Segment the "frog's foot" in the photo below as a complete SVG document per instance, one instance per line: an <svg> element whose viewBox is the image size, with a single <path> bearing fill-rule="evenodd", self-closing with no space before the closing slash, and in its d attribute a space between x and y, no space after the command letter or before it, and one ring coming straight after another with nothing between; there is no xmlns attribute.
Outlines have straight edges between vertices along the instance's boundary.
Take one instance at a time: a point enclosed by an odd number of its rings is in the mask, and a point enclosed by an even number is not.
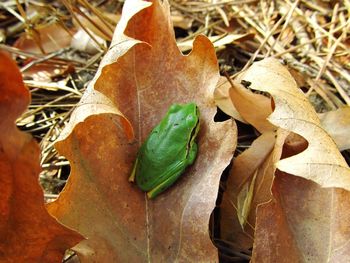
<svg viewBox="0 0 350 263"><path fill-rule="evenodd" d="M130 176L128 180L130 181L128 182L134 182L135 180L136 166L137 168L138 159L136 159L136 161L133 167L133 169Z"/></svg>

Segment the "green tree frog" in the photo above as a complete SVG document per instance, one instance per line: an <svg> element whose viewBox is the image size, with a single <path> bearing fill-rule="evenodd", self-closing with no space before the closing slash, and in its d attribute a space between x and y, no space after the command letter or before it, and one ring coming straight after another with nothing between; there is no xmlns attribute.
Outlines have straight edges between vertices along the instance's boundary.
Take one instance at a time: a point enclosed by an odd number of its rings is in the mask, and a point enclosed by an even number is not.
<svg viewBox="0 0 350 263"><path fill-rule="evenodd" d="M139 150L129 181L134 182L135 180L139 188L147 193L148 198L153 198L165 190L175 182L185 170L187 166L191 165L195 160L197 153L197 146L195 139L198 133L200 125L199 118L199 110L195 103L189 103L184 105L175 104L170 107L166 115L156 127L151 132L148 137Z"/></svg>

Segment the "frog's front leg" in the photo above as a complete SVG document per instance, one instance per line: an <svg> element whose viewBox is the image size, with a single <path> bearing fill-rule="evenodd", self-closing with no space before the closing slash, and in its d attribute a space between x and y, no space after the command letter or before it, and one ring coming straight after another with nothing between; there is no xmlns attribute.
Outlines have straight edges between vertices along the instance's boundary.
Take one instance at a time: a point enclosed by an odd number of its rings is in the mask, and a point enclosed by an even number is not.
<svg viewBox="0 0 350 263"><path fill-rule="evenodd" d="M135 180L136 169L137 167L138 161L138 157L135 162L130 176L128 180L130 181L128 182L134 182Z"/></svg>

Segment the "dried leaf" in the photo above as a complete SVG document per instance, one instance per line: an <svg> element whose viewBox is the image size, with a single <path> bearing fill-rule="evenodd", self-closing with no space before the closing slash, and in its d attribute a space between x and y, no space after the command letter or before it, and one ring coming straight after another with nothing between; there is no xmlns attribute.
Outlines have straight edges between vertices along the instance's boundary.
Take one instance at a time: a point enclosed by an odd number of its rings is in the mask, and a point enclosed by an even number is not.
<svg viewBox="0 0 350 263"><path fill-rule="evenodd" d="M168 3L135 1L126 1L121 19L116 29L111 46L85 96L98 92L102 94L121 110L134 127L137 142L129 144L119 122L113 123L107 114L86 116L83 122L71 121L69 129L57 144L57 149L69 159L72 165L72 173L65 188L56 202L50 205L50 212L59 219L89 238L75 247L81 262L126 262L202 261L217 262L217 252L209 237L208 228L209 217L214 207L221 173L228 164L235 148L236 128L231 120L219 124L213 121L216 110L213 98L213 91L219 77L215 50L207 38L200 36L195 40L193 51L187 56L183 56L177 48L171 23ZM154 200L148 200L143 192L127 181L139 147L151 130L160 120L171 104L196 101L201 113L201 129L198 137L199 153L195 162L175 185ZM97 101L91 105L96 107Z"/></svg>
<svg viewBox="0 0 350 263"><path fill-rule="evenodd" d="M41 54L41 48L37 45L40 44L45 53L49 53L54 52L61 49L69 46L71 42L72 34L64 29L61 25L57 23L47 25L34 29L38 36L39 43L36 43L32 37L27 33L23 33L14 44L14 47L25 51L30 53L34 53Z"/></svg>
<svg viewBox="0 0 350 263"><path fill-rule="evenodd" d="M13 46L29 53L38 54L43 54L42 50L46 53L54 52L66 47L70 46L72 35L68 32L61 26L57 23L53 23L55 24L46 25L42 27L35 29L39 42L37 42L27 33L23 33L17 40ZM53 62L48 60L39 62L37 60L35 64L31 65L29 64L33 62L33 59L27 59L25 63L26 68L21 71L25 79L32 79L36 81L50 82L53 77L64 74L72 65L60 64Z"/></svg>
<svg viewBox="0 0 350 263"><path fill-rule="evenodd" d="M252 262L344 262L348 262L350 254L350 211L350 192L337 188L322 188L317 184L309 180L278 172L274 181L273 190L274 199L270 202L262 205L258 207L255 240Z"/></svg>
<svg viewBox="0 0 350 263"><path fill-rule="evenodd" d="M256 208L259 204L267 202L271 199L271 194L270 190L275 170L274 163L279 160L285 138L288 133L279 130L279 139L275 141L275 133L269 132L264 133L254 141L250 148L245 151L235 159L232 170L227 182L227 188L224 194L221 206L221 237L226 240L234 243L237 248L242 249L248 249L253 246L255 221L256 215ZM247 213L246 222L248 223L243 230L239 220L239 214L243 213L238 210L239 194L245 186L247 184L251 185L254 180L255 176L256 180L249 213Z"/></svg>
<svg viewBox="0 0 350 263"><path fill-rule="evenodd" d="M1 185L0 198L0 262L58 262L62 260L65 250L74 245L81 240L81 236L57 223L57 221L48 214L45 208L43 194L38 182L38 176L40 171L39 160L40 150L35 140L29 135L19 131L15 125L15 121L27 106L30 100L29 90L25 88L19 71L15 63L4 53L0 52L0 134L0 181Z"/></svg>
<svg viewBox="0 0 350 263"><path fill-rule="evenodd" d="M277 163L277 170L272 188L273 198L269 203L258 205L255 229L255 237L252 262L347 262L349 257L350 224L348 211L349 201L349 186L350 176L349 169L329 135L322 128L317 115L286 69L273 59L266 59L255 64L243 74L242 79L251 83L251 88L270 93L273 97L276 107L269 119L273 124L293 133L286 138L282 154L282 160ZM296 175L296 177L278 170L284 170ZM331 188L335 186L340 188Z"/></svg>
<svg viewBox="0 0 350 263"><path fill-rule="evenodd" d="M271 100L263 95L259 94L255 94L247 89L241 84L243 79L241 78L242 74L233 80L233 85L229 91L231 100L241 115L246 121L252 125L261 133L277 130L267 119L267 118L272 112Z"/></svg>
<svg viewBox="0 0 350 263"><path fill-rule="evenodd" d="M247 222L247 220L251 210L251 206L253 198L253 194L255 187L255 183L257 175L257 171L255 171L254 175L251 181L245 183L238 194L237 199L237 214L239 222L243 230Z"/></svg>
<svg viewBox="0 0 350 263"><path fill-rule="evenodd" d="M273 113L269 116L268 120L273 124L277 126L300 135L307 140L308 146L306 150L296 155L280 161L277 164L277 168L282 171L314 181L324 187L338 187L350 190L350 170L344 159L338 150L336 145L330 136L322 129L320 121L315 111L302 92L297 87L295 82L286 68L281 65L276 59L266 59L253 64L240 78L251 83L250 88L270 93L273 97L276 107Z"/></svg>
<svg viewBox="0 0 350 263"><path fill-rule="evenodd" d="M340 150L350 149L350 107L344 107L337 110L319 114L322 126L333 139L337 145Z"/></svg>
<svg viewBox="0 0 350 263"><path fill-rule="evenodd" d="M221 78L215 90L214 96L216 103L220 109L233 118L242 122L251 124L253 126L261 133L275 130L275 127L266 119L272 112L271 103L270 99L260 94L256 94L250 91L241 84L241 74L237 78L232 81L233 85L224 78Z"/></svg>
<svg viewBox="0 0 350 263"><path fill-rule="evenodd" d="M235 107L229 96L229 90L231 87L230 83L229 83L225 77L220 77L219 81L215 89L214 94L215 103L223 112L237 120L242 121L240 122L246 123L246 122L239 113L237 109Z"/></svg>

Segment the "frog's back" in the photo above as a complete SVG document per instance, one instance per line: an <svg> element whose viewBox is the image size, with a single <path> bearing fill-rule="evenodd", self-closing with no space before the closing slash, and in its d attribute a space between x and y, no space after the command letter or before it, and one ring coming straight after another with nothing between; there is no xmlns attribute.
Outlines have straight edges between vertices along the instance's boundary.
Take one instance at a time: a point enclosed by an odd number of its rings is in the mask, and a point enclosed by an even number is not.
<svg viewBox="0 0 350 263"><path fill-rule="evenodd" d="M198 121L197 106L193 103L185 105L187 108L181 105L172 105L164 119L156 126L140 149L138 166L136 169L136 180L141 188L145 188L144 191L152 188L154 183L148 185L148 182L154 182L156 177L159 181L164 174L165 167L170 169L184 166L187 158L190 137L199 120ZM142 172L142 182L138 182L138 177Z"/></svg>

